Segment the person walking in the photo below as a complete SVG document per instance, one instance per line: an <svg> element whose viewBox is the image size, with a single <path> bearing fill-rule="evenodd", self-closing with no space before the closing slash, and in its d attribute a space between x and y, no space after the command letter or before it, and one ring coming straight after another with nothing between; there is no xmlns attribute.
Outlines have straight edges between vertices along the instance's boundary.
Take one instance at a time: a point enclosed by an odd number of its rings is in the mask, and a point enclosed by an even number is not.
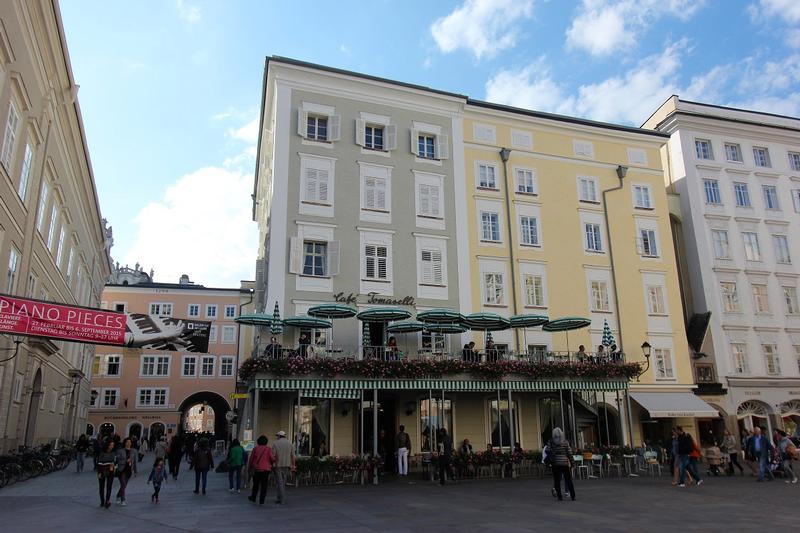
<svg viewBox="0 0 800 533"><path fill-rule="evenodd" d="M743 468L738 460L739 454L736 445L736 440L729 430L725 428L722 444L722 452L728 455L729 459L727 467L727 473L730 477L735 474L734 466L740 470L740 475L743 475Z"/></svg>
<svg viewBox="0 0 800 533"><path fill-rule="evenodd" d="M571 472L573 461L572 451L569 442L567 441L561 428L557 427L553 429L551 439L547 444L548 452L547 456L551 465L553 476L554 489L558 500L563 501L561 486L561 479L564 478L565 489L569 494L573 502L576 498Z"/></svg>
<svg viewBox="0 0 800 533"><path fill-rule="evenodd" d="M404 425L399 425L399 431L396 437L397 458L398 476L408 476L408 458L411 448L410 436L405 431Z"/></svg>
<svg viewBox="0 0 800 533"><path fill-rule="evenodd" d="M115 444L112 439L107 439L101 446L101 451L97 455L97 471L99 487L100 502L100 506L106 508L110 507L110 497L112 489L115 470L116 459L116 455L114 450Z"/></svg>
<svg viewBox="0 0 800 533"><path fill-rule="evenodd" d="M147 485L152 482L154 491L151 497L151 502L155 503L159 503L159 495L162 483L166 482L168 478L167 472L164 463L164 459L157 458L148 478Z"/></svg>
<svg viewBox="0 0 800 533"><path fill-rule="evenodd" d="M121 506L126 506L126 488L129 480L132 476L136 469L135 452L132 447L132 440L129 438L125 438L120 447L115 450L115 473L119 480L119 488L117 494L117 504Z"/></svg>
<svg viewBox="0 0 800 533"><path fill-rule="evenodd" d="M673 475L672 485L677 485L679 480L680 464L678 440L678 434L677 430L674 426L671 431L672 437L670 444L670 453Z"/></svg>
<svg viewBox="0 0 800 533"><path fill-rule="evenodd" d="M166 441L166 437L162 435L155 444L154 449L154 455L156 459L159 458L166 460L168 445Z"/></svg>
<svg viewBox="0 0 800 533"><path fill-rule="evenodd" d="M239 494L241 486L241 473L244 462L244 450L240 443L237 439L233 439L229 447L227 457L229 485L229 490L232 494L234 491L234 476L235 478L235 492Z"/></svg>
<svg viewBox="0 0 800 533"><path fill-rule="evenodd" d="M679 470L679 487L686 487L686 474L687 470L699 487L703 482L696 467L696 460L693 459L692 455L698 455L695 443L691 436L683 430L681 426L676 426L678 438L678 451L680 463Z"/></svg>
<svg viewBox="0 0 800 533"><path fill-rule="evenodd" d="M787 478L784 482L795 484L799 481L793 470L792 465L792 460L798 457L798 452L797 448L788 436L788 434L781 430L775 430L775 438L784 473ZM787 479L791 475L791 480Z"/></svg>
<svg viewBox="0 0 800 533"><path fill-rule="evenodd" d="M89 448L89 442L87 437L85 434L81 434L76 443L75 448L77 456L76 461L76 473L82 473L84 469L84 464L86 455Z"/></svg>
<svg viewBox="0 0 800 533"><path fill-rule="evenodd" d="M166 453L167 455L169 469L169 473L174 481L178 479L181 460L184 452L181 440L176 434L171 439Z"/></svg>
<svg viewBox="0 0 800 533"><path fill-rule="evenodd" d="M256 445L250 454L248 462L248 468L252 473L252 487L251 494L248 498L251 502L255 502L258 494L259 504L263 505L265 501L268 487L269 476L276 459L272 449L268 445L268 438L264 435L260 435L256 441Z"/></svg>
<svg viewBox="0 0 800 533"><path fill-rule="evenodd" d="M192 465L195 471L195 487L194 494L200 493L200 484L202 478L202 494L205 495L207 486L207 477L209 470L214 467L214 463L212 454L209 448L209 441L205 438L201 438L198 442L198 447L193 456Z"/></svg>
<svg viewBox="0 0 800 533"><path fill-rule="evenodd" d="M441 428L439 434L439 439L438 443L439 447L439 470L440 484L444 487L446 478L450 473L450 468L453 452L453 442L446 429L447 428Z"/></svg>
<svg viewBox="0 0 800 533"><path fill-rule="evenodd" d="M758 463L758 482L763 482L766 476L770 481L774 480L774 476L769 468L769 461L772 455L774 449L768 437L762 433L762 428L758 426L754 426L752 435L748 441L748 454Z"/></svg>
<svg viewBox="0 0 800 533"><path fill-rule="evenodd" d="M104 451L104 442L99 434L97 437L93 439L92 446L92 454L94 466L94 470L98 470L97 464L99 455Z"/></svg>
<svg viewBox="0 0 800 533"><path fill-rule="evenodd" d="M295 454L291 443L286 437L286 432L281 430L276 433L277 439L272 448L275 466L274 473L276 480L277 497L275 503L280 505L284 503L285 497L285 486L286 480L290 472L295 470Z"/></svg>

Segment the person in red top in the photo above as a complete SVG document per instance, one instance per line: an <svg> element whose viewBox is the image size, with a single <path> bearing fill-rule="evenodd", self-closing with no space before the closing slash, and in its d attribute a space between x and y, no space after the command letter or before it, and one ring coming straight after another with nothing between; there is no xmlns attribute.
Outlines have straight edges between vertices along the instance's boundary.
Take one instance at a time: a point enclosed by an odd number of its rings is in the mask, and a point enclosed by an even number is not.
<svg viewBox="0 0 800 533"><path fill-rule="evenodd" d="M261 435L257 440L257 444L251 452L248 463L248 469L253 472L252 479L252 491L248 499L252 502L256 502L256 494L259 493L259 504L263 505L266 497L269 475L276 458L275 457L271 448L267 446L268 440L265 435Z"/></svg>

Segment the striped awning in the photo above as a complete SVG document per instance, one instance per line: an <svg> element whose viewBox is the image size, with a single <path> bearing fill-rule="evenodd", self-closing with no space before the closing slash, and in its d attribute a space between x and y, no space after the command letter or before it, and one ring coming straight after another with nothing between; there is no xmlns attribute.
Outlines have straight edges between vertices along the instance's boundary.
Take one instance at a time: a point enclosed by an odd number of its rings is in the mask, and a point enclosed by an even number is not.
<svg viewBox="0 0 800 533"><path fill-rule="evenodd" d="M627 388L627 381L577 380L539 380L517 381L418 379L342 379L318 380L285 378L287 379L256 379L254 387L260 390L279 391L304 391L300 394L313 393L326 394L332 391L347 391L357 393L362 390L437 390L475 392L483 391L510 390L514 392L529 392L561 390L581 390L608 391L623 390Z"/></svg>
<svg viewBox="0 0 800 533"><path fill-rule="evenodd" d="M351 400L360 399L361 394L359 390L303 390L300 394L302 398L331 399L347 399Z"/></svg>

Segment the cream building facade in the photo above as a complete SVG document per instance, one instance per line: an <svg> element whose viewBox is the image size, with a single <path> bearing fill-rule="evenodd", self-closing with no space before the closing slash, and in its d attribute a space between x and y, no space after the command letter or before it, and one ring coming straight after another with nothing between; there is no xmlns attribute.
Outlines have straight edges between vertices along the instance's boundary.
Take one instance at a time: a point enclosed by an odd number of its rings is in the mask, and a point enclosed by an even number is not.
<svg viewBox="0 0 800 533"><path fill-rule="evenodd" d="M57 3L49 0L9 1L0 3L0 222L0 262L3 274L0 287L2 293L74 305L99 306L103 282L110 272L109 248L112 236L102 221L72 72ZM83 429L88 415L89 378L94 350L92 346L41 339L1 336L0 347L0 451L51 442L58 438L70 440Z"/></svg>

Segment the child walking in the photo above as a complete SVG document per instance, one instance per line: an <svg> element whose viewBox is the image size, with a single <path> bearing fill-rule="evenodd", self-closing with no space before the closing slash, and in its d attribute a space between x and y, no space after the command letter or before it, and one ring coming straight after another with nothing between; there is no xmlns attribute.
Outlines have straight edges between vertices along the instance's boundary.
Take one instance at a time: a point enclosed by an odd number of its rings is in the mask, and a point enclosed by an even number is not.
<svg viewBox="0 0 800 533"><path fill-rule="evenodd" d="M159 503L159 493L161 488L161 484L167 480L167 474L164 465L164 458L157 458L149 476L147 483L153 482L154 491L151 497L151 502L155 503Z"/></svg>

